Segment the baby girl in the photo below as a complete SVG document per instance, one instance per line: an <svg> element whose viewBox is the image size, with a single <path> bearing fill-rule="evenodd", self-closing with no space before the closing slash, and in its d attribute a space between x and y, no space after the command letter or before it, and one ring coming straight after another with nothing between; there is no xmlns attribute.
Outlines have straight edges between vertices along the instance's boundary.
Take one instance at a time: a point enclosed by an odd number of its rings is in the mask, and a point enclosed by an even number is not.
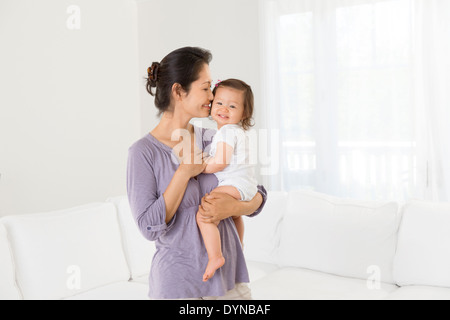
<svg viewBox="0 0 450 320"><path fill-rule="evenodd" d="M246 132L252 125L251 123L253 111L254 100L251 87L241 80L233 79L228 79L217 84L213 90L214 98L211 110L211 117L217 122L218 130L214 137L211 145L210 156L206 161L207 165L204 173L215 173L220 184L211 192L219 192L228 194L241 201L251 201L257 192L257 183L254 172L254 167L249 162L249 149ZM207 251L209 260L202 281L206 281L214 275L215 271L224 265L225 259L222 254L220 234L217 227L219 223L208 223L202 222L197 212L197 220ZM244 225L242 217L233 217L241 243L243 243Z"/></svg>

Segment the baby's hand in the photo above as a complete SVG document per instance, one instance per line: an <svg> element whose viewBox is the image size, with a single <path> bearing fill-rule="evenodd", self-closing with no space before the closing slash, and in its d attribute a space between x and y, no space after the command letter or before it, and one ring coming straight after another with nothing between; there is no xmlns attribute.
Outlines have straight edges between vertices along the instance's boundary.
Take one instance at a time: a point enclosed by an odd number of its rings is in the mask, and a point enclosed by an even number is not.
<svg viewBox="0 0 450 320"><path fill-rule="evenodd" d="M203 153L203 160L205 164L206 162L206 165L207 165L212 161L213 157L212 157L208 154L207 153ZM207 166L205 167L204 171L206 171L207 167Z"/></svg>

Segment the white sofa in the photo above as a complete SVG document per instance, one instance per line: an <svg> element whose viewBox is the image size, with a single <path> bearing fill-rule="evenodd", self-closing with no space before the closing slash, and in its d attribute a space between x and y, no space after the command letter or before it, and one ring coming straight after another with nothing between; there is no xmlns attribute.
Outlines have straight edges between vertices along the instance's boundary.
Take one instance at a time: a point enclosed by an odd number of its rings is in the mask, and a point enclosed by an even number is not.
<svg viewBox="0 0 450 320"><path fill-rule="evenodd" d="M258 217L246 220L245 251L250 274L253 297L260 300L291 299L349 299L353 300L378 299L450 299L450 204L442 204L413 201L401 207L396 203L347 200L308 191L289 192L270 192L265 209ZM155 247L141 236L132 219L126 197L117 197L106 201L61 211L0 218L0 299L18 300L23 299L109 299L113 300L132 299L147 299L147 277Z"/></svg>

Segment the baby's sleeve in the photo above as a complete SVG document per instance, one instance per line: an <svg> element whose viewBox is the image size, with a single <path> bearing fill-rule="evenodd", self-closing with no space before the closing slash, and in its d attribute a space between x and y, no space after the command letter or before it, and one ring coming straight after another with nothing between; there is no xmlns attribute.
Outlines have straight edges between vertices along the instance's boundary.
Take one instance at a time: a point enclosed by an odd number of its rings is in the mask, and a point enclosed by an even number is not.
<svg viewBox="0 0 450 320"><path fill-rule="evenodd" d="M235 148L237 141L239 133L240 135L239 131L234 128L230 126L227 125L223 127L216 133L215 142L220 143L218 142L223 142L232 147Z"/></svg>

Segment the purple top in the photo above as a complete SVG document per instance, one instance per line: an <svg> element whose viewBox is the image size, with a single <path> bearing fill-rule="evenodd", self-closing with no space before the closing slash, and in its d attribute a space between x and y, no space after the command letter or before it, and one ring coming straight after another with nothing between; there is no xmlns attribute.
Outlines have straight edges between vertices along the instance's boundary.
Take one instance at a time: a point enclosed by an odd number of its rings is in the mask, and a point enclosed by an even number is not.
<svg viewBox="0 0 450 320"><path fill-rule="evenodd" d="M149 279L149 297L159 299L197 298L207 296L223 296L229 290L233 289L237 283L250 281L238 234L234 222L231 217L220 222L218 226L221 235L223 256L226 260L225 265L216 272L213 278L205 282L201 281L208 261L207 253L196 220L196 214L202 198L206 193L210 193L219 184L215 174L201 174L195 179L190 179L183 199L171 222L165 224L166 210L163 195L179 165L177 158L172 153L172 149L148 134L131 146L129 150L127 180L128 196L133 216L143 236L150 241L156 241L157 250L153 258ZM206 153L216 131L194 127L197 143ZM257 215L263 208L267 198L267 193L263 186L257 187L263 198L263 204L252 216Z"/></svg>

